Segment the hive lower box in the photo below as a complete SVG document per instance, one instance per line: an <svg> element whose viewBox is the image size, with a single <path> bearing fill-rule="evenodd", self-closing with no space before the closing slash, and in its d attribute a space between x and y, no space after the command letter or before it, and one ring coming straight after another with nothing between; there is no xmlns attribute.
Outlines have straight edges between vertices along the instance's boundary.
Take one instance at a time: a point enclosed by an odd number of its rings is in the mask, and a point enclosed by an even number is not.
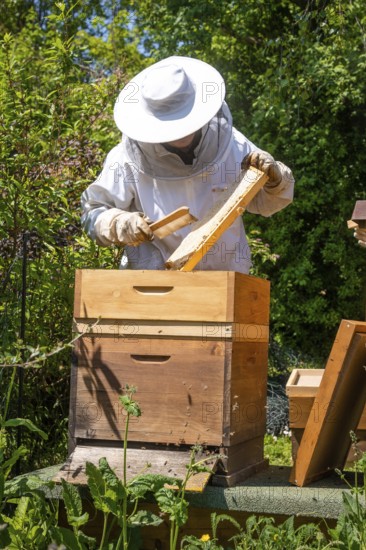
<svg viewBox="0 0 366 550"><path fill-rule="evenodd" d="M263 438L265 433L269 307L269 283L264 280L232 272L164 272L82 270L77 273L75 291L75 330L83 334L76 343L71 381L70 418L70 451L79 447L98 446L103 457L103 449L120 448L123 442L125 422L124 412L118 398L126 384L137 386L136 399L142 408L142 416L131 420L128 433L129 446L159 452L188 448L198 442L222 453L219 470L213 479L216 484L230 485L264 467ZM70 455L69 478L77 479Z"/></svg>
<svg viewBox="0 0 366 550"><path fill-rule="evenodd" d="M289 427L291 431L292 443L292 456L295 461L297 452L310 413L314 415L314 421L316 421L320 406L316 399L318 389L320 385L324 371L324 369L294 369L291 374L286 385L286 391L289 401ZM366 451L366 407L355 432L359 443L359 448ZM351 448L346 462L351 462L355 460L354 452ZM332 421L332 409L330 412L329 421Z"/></svg>

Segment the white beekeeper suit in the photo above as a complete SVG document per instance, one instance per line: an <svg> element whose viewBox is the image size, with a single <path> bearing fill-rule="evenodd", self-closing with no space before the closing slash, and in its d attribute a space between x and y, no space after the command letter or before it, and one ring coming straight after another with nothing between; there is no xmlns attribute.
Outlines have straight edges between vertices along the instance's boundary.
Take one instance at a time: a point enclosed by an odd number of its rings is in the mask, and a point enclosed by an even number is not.
<svg viewBox="0 0 366 550"><path fill-rule="evenodd" d="M141 72L122 91L115 105L115 120L123 135L122 142L109 153L100 176L82 195L82 223L89 236L102 246L124 245L123 267L138 269L164 269L166 261L191 229L186 227L162 239L154 238L148 225L182 206L188 206L192 214L201 220L220 197L220 193L240 180L243 160L247 166L254 165L267 173L269 180L247 207L248 212L269 216L285 207L292 201L294 180L290 169L253 145L250 141L233 127L230 111L224 100L225 86L222 77L213 67L195 59L174 56L155 64ZM242 220L240 216L199 263L195 269L212 270L230 270L248 273L251 265L250 254Z"/></svg>

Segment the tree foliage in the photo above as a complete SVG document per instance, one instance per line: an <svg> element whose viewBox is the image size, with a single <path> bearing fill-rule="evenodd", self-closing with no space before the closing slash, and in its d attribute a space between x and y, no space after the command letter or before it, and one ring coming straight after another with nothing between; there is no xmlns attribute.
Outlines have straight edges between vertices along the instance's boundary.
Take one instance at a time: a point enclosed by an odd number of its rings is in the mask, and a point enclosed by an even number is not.
<svg viewBox="0 0 366 550"><path fill-rule="evenodd" d="M272 316L273 330L278 340L303 351L322 358L327 354L341 318L363 319L366 287L364 250L359 250L346 226L356 199L366 199L365 182L366 150L365 146L366 48L366 5L360 1L300 1L280 0L273 2L247 0L243 2L219 2L215 0L179 2L171 0L156 3L149 0L138 1L135 5L137 23L144 34L144 46L151 55L161 57L173 54L196 56L212 64L221 71L227 82L227 100L232 112L236 127L259 146L290 166L296 178L295 200L292 206L268 220L245 215L248 230L261 230L262 238L280 258L277 263L267 262L260 268L272 281Z"/></svg>
<svg viewBox="0 0 366 550"><path fill-rule="evenodd" d="M93 29L85 30L80 13L75 24L74 8L68 9L66 4L44 3L41 10L44 15L40 18L40 3L29 3L25 12L25 4L15 2L5 22L14 33L6 32L2 37L0 55L0 163L1 167L0 190L2 200L0 204L1 340L3 355L8 356L19 347L21 308L21 291L23 244L26 238L27 255L26 321L25 344L48 349L71 338L74 271L79 267L116 267L116 250L100 250L82 234L80 227L80 194L97 175L104 160L105 152L118 141L119 135L114 125L112 114L115 96L126 80L144 64L132 40L128 42L126 24L118 34L112 23L103 25L102 36ZM68 352L48 360L45 368L25 371L24 416L29 411L30 417L53 435L48 444L54 450L54 458L65 453L65 446L69 396L68 387L70 357ZM38 443L29 437L28 444L33 454L36 467L43 458ZM114 58L112 36L120 45L118 59ZM1 384L6 384L9 375L1 371ZM108 40L104 36L105 28L110 31ZM119 13L120 20L127 14ZM120 46L126 40L126 48Z"/></svg>

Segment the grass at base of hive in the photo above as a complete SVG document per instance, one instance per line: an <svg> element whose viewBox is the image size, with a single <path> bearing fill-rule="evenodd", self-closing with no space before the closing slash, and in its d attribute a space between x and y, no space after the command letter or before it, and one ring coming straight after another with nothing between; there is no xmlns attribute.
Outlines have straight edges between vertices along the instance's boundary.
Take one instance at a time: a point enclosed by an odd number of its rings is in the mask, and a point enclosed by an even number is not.
<svg viewBox="0 0 366 550"><path fill-rule="evenodd" d="M281 435L277 436L270 434L266 434L264 441L264 457L269 460L270 465L281 466L292 466L292 456L291 437L288 435Z"/></svg>

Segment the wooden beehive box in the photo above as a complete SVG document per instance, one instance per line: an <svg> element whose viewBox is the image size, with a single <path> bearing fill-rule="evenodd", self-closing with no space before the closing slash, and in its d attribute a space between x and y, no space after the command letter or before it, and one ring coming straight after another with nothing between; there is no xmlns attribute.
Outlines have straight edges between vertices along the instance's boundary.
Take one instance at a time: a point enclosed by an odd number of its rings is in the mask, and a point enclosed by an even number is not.
<svg viewBox="0 0 366 550"><path fill-rule="evenodd" d="M125 420L118 397L126 383L137 387L136 398L142 409L142 416L131 422L128 437L130 442L147 445L192 445L198 442L221 450L227 456L223 463L224 474L236 477L236 472L263 465L263 439L266 423L267 360L269 324L269 281L233 272L204 272L105 270L81 270L76 273L74 318L76 332L85 333L75 344L75 363L72 370L70 412L70 434L71 448L81 444L103 445L122 442Z"/></svg>

